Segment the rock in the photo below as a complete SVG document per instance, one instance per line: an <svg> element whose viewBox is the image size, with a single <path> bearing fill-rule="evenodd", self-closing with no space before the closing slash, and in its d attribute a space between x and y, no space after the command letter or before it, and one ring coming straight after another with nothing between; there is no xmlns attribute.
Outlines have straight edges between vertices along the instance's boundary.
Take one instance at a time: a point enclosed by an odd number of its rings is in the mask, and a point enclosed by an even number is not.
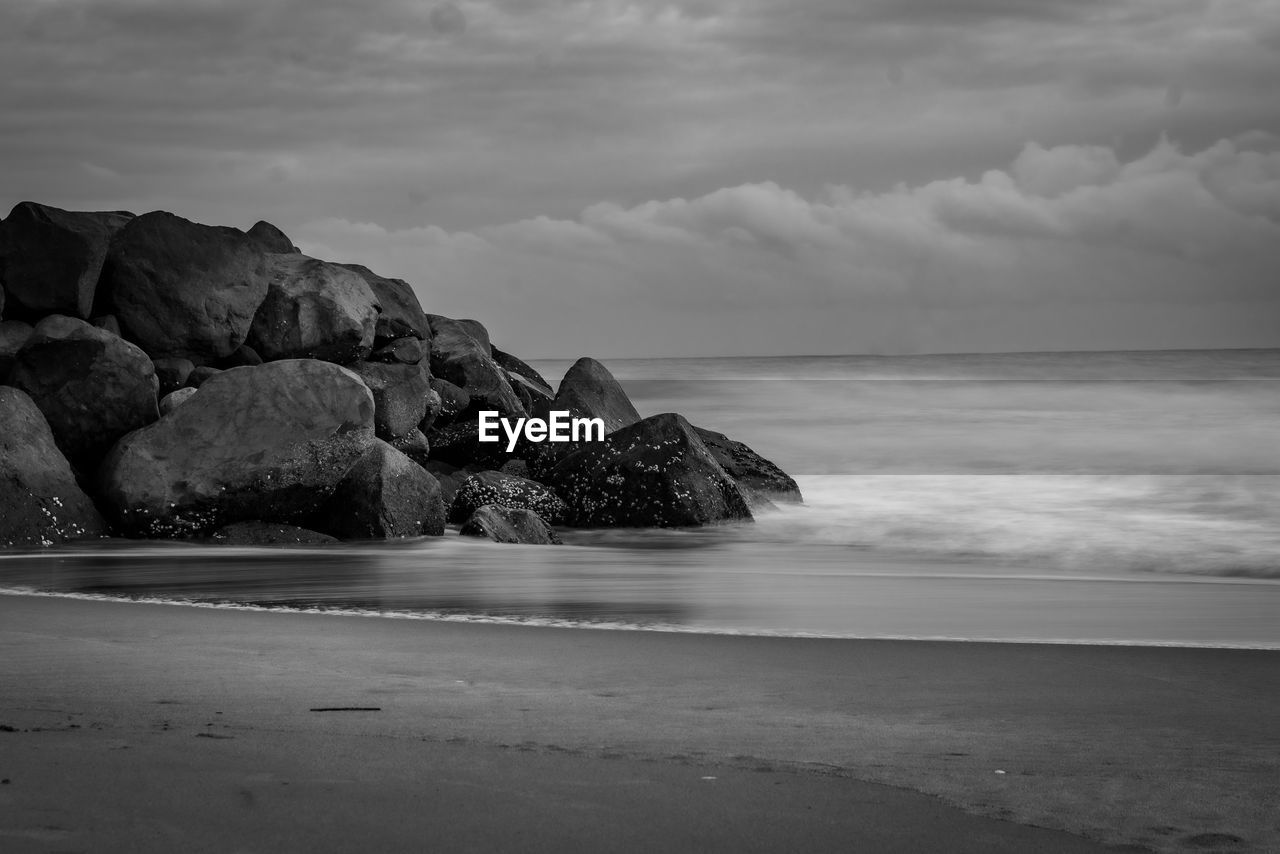
<svg viewBox="0 0 1280 854"><path fill-rule="evenodd" d="M504 464L499 470L503 474L529 479L529 468L527 462L521 459L513 459Z"/></svg>
<svg viewBox="0 0 1280 854"><path fill-rule="evenodd" d="M452 506L457 490L471 475L487 469L474 465L461 467L437 460L429 460L424 467L429 472L435 477L441 488L441 495L444 506L448 508Z"/></svg>
<svg viewBox="0 0 1280 854"><path fill-rule="evenodd" d="M155 421L159 416L156 402L158 383L152 362L140 348L80 319L53 314L40 322L15 358L10 375L10 384L25 391L42 411L64 456L80 468L93 468L121 436Z"/></svg>
<svg viewBox="0 0 1280 854"><path fill-rule="evenodd" d="M479 321L472 319L460 319L455 321L467 334L471 336L484 351L488 355L492 358L492 347L489 334L485 326Z"/></svg>
<svg viewBox="0 0 1280 854"><path fill-rule="evenodd" d="M256 520L304 525L322 506L353 464L375 444L373 395L356 374L336 365L316 360L288 360L225 371L208 379L197 394L160 421L122 438L105 461L100 476L103 497L130 532L151 536L198 535L237 521Z"/></svg>
<svg viewBox="0 0 1280 854"><path fill-rule="evenodd" d="M429 322L411 285L400 279L390 279L377 275L366 267L356 264L341 264L347 269L359 274L371 286L381 310L375 332L375 344L380 347L394 340L409 337L429 341L431 334Z"/></svg>
<svg viewBox="0 0 1280 854"><path fill-rule="evenodd" d="M375 363L371 362L357 362L350 366L363 380L373 393L376 408L375 423L378 437L387 440L406 436L417 430L427 412L427 396L431 393L429 372L425 366Z"/></svg>
<svg viewBox="0 0 1280 854"><path fill-rule="evenodd" d="M469 518L476 509L487 504L532 510L552 524L565 521L568 507L549 487L535 481L494 471L484 471L468 477L458 489L450 506L449 517L451 522L461 522Z"/></svg>
<svg viewBox="0 0 1280 854"><path fill-rule="evenodd" d="M107 535L107 526L90 499L80 488L69 464L57 447L52 433L42 413L28 395L16 388L0 387L0 547L25 547L48 546L68 540Z"/></svg>
<svg viewBox="0 0 1280 854"><path fill-rule="evenodd" d="M474 336L471 330L464 322L429 314L432 333L430 359L431 373L467 391L473 408L497 410L504 417L524 417L526 413L505 375Z"/></svg>
<svg viewBox="0 0 1280 854"><path fill-rule="evenodd" d="M374 351L370 357L372 361L418 365L426 356L426 351L419 339L412 337L405 337L396 339Z"/></svg>
<svg viewBox="0 0 1280 854"><path fill-rule="evenodd" d="M244 342L256 312L266 296L269 279L265 254L257 242L234 228L201 225L165 212L152 212L132 220L114 236L109 247L101 287L129 339L138 343L152 358L185 357L199 365L225 358Z"/></svg>
<svg viewBox="0 0 1280 854"><path fill-rule="evenodd" d="M279 228L265 221L258 221L246 232L247 236L256 242L266 253L299 254L301 252Z"/></svg>
<svg viewBox="0 0 1280 854"><path fill-rule="evenodd" d="M195 366L189 359L171 357L167 358L160 358L153 360L154 368L159 384L158 394L163 397L185 386Z"/></svg>
<svg viewBox="0 0 1280 854"><path fill-rule="evenodd" d="M432 459L446 462L456 466L478 465L482 470L497 469L514 457L505 450L506 441L481 443L478 438L479 433L477 420L454 421L442 427L437 425L424 432L430 442Z"/></svg>
<svg viewBox="0 0 1280 854"><path fill-rule="evenodd" d="M421 430L414 430L410 434L387 441L392 447L404 454L416 463L425 468L429 462L430 448L429 441Z"/></svg>
<svg viewBox="0 0 1280 854"><path fill-rule="evenodd" d="M723 470L687 421L679 415L667 413L650 417L608 435L603 442L593 443L562 458L547 475L547 483L568 504L568 522L577 527L661 527L698 526L722 521L752 518L748 504L735 482Z"/></svg>
<svg viewBox="0 0 1280 854"><path fill-rule="evenodd" d="M209 541L215 544L237 546L309 546L335 544L339 542L335 537L300 527L276 523L261 522L255 520L235 523L220 528L209 537Z"/></svg>
<svg viewBox="0 0 1280 854"><path fill-rule="evenodd" d="M524 544L561 544L561 540L547 523L536 513L528 509L505 507L493 505L485 505L476 509L462 526L459 533L464 536L485 537L497 543Z"/></svg>
<svg viewBox="0 0 1280 854"><path fill-rule="evenodd" d="M30 337L34 328L25 322L14 320L0 321L0 384L7 383L7 379L15 357Z"/></svg>
<svg viewBox="0 0 1280 854"><path fill-rule="evenodd" d="M236 367L261 365L265 360L249 345L243 344L223 360L219 366L224 369Z"/></svg>
<svg viewBox="0 0 1280 854"><path fill-rule="evenodd" d="M19 202L0 225L0 279L9 298L8 312L34 320L50 314L60 314L84 319L90 316L110 240L134 215L123 212L72 212L32 202Z"/></svg>
<svg viewBox="0 0 1280 854"><path fill-rule="evenodd" d="M336 488L322 517L324 530L343 539L387 539L427 535L438 536L444 533L445 513L440 486L434 477L419 465L384 442L378 441L350 470Z"/></svg>
<svg viewBox="0 0 1280 854"><path fill-rule="evenodd" d="M170 413L185 402L198 391L192 387L184 387L175 390L161 398L159 405L160 416L162 417Z"/></svg>
<svg viewBox="0 0 1280 854"><path fill-rule="evenodd" d="M533 368L518 358L493 346L491 356L498 365L509 373L517 374L544 389L549 396L554 396L554 391L549 383Z"/></svg>
<svg viewBox="0 0 1280 854"><path fill-rule="evenodd" d="M445 426L470 407L470 396L461 388L449 382L438 377L433 377L431 381L431 388L438 393L441 400L440 409L435 420L436 425Z"/></svg>
<svg viewBox="0 0 1280 854"><path fill-rule="evenodd" d="M270 287L253 320L247 341L265 360L304 358L318 359L344 364L364 358L371 352L379 307L372 290L362 277L343 267L300 255L269 255Z"/></svg>
<svg viewBox="0 0 1280 854"><path fill-rule="evenodd" d="M224 372L220 369L208 366L201 366L192 370L187 379L187 386L193 388L198 388L211 378Z"/></svg>
<svg viewBox="0 0 1280 854"><path fill-rule="evenodd" d="M755 505L760 498L792 503L802 503L802 497L796 482L774 463L762 457L748 446L731 439L723 434L694 426L695 432L727 474L737 482L745 497Z"/></svg>
<svg viewBox="0 0 1280 854"><path fill-rule="evenodd" d="M572 417L600 418L604 421L606 434L638 422L641 418L623 388L603 364L589 357L584 357L577 360L566 373L552 402L546 405L547 410L567 410ZM540 408L537 414L541 417L547 417Z"/></svg>
<svg viewBox="0 0 1280 854"><path fill-rule="evenodd" d="M432 429L436 421L440 414L442 406L441 396L433 389L429 389L425 396L425 409L423 419L419 422L418 429L424 433Z"/></svg>
<svg viewBox="0 0 1280 854"><path fill-rule="evenodd" d="M122 336L120 324L114 315L107 314L94 317L90 321L92 325L110 332L118 337Z"/></svg>
<svg viewBox="0 0 1280 854"><path fill-rule="evenodd" d="M540 407L550 410L549 405L553 398L552 392L518 374L504 370L502 371L527 412L534 412Z"/></svg>

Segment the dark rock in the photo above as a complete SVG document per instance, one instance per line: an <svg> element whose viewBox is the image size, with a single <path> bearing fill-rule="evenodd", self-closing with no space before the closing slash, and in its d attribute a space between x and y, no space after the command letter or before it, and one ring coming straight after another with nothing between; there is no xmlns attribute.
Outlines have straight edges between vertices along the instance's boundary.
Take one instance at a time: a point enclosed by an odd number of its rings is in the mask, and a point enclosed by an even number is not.
<svg viewBox="0 0 1280 854"><path fill-rule="evenodd" d="M424 467L429 472L435 477L441 488L441 495L443 503L446 508L451 507L457 491L464 482L473 474L486 469L475 465L460 467L438 460L429 460Z"/></svg>
<svg viewBox="0 0 1280 854"><path fill-rule="evenodd" d="M479 507L487 504L532 510L551 523L556 524L565 521L567 510L565 503L548 487L535 481L495 471L483 471L468 478L458 489L450 506L449 517L452 522L463 522Z"/></svg>
<svg viewBox="0 0 1280 854"><path fill-rule="evenodd" d="M533 368L523 361L511 354L505 352L496 347L492 347L492 357L497 364L509 373L517 374L539 386L545 390L549 396L554 396L554 391L549 383Z"/></svg>
<svg viewBox="0 0 1280 854"><path fill-rule="evenodd" d="M396 339L374 351L370 357L371 361L417 365L426 357L426 352L421 341L413 337L404 337Z"/></svg>
<svg viewBox="0 0 1280 854"><path fill-rule="evenodd" d="M350 470L336 488L322 517L324 530L343 539L387 539L427 535L438 536L444 533L445 513L440 486L434 477L419 465L384 442L378 441Z"/></svg>
<svg viewBox="0 0 1280 854"><path fill-rule="evenodd" d="M505 451L506 441L480 443L478 425L475 419L451 422L445 426L435 426L425 432L432 448L431 457L458 466L477 465L484 469L498 469L514 456Z"/></svg>
<svg viewBox="0 0 1280 854"><path fill-rule="evenodd" d="M219 366L224 369L236 367L261 365L264 361L257 351L247 344L243 344L221 362Z"/></svg>
<svg viewBox="0 0 1280 854"><path fill-rule="evenodd" d="M110 244L101 285L129 340L135 341L154 358L175 356L189 358L198 365L223 359L244 342L255 314L267 293L269 278L265 255L258 243L234 228L201 225L165 212L152 212L132 220L114 236Z"/></svg>
<svg viewBox="0 0 1280 854"><path fill-rule="evenodd" d="M155 359L153 363L159 386L158 394L163 397L187 385L188 379L195 368L194 364L188 359L182 358L169 357Z"/></svg>
<svg viewBox="0 0 1280 854"><path fill-rule="evenodd" d="M601 418L604 422L606 434L639 421L640 417L623 388L603 364L589 357L584 357L577 360L566 373L553 400L543 408L539 407L536 414L545 418L548 410L567 410L572 417Z"/></svg>
<svg viewBox="0 0 1280 854"><path fill-rule="evenodd" d="M503 474L529 479L529 468L527 462L521 459L513 459L504 464L499 471Z"/></svg>
<svg viewBox="0 0 1280 854"><path fill-rule="evenodd" d="M344 364L364 358L371 352L379 306L372 290L361 276L343 267L300 255L269 255L270 287L253 320L247 342L265 360L309 358Z"/></svg>
<svg viewBox="0 0 1280 854"><path fill-rule="evenodd" d="M120 324L114 315L107 314L98 316L91 319L91 324L96 327L103 329L118 337L122 336Z"/></svg>
<svg viewBox="0 0 1280 854"><path fill-rule="evenodd" d="M489 334L487 328L479 321L472 319L459 319L454 321L473 338L486 354L492 357L492 347Z"/></svg>
<svg viewBox="0 0 1280 854"><path fill-rule="evenodd" d="M254 240L266 253L298 254L301 252L279 228L265 221L258 221L247 231L247 236Z"/></svg>
<svg viewBox="0 0 1280 854"><path fill-rule="evenodd" d="M0 387L0 547L27 547L46 546L72 539L103 536L108 533L106 524L87 495L80 488L69 464L56 446L53 435L41 411L26 393L14 388Z"/></svg>
<svg viewBox="0 0 1280 854"><path fill-rule="evenodd" d="M208 379L196 394L162 420L122 438L103 465L100 476L103 497L131 532L152 536L198 535L236 521L255 520L303 525L325 502L353 464L375 443L373 396L357 375L339 366L316 360L289 360L228 370Z"/></svg>
<svg viewBox="0 0 1280 854"><path fill-rule="evenodd" d="M377 275L366 267L356 264L341 264L347 269L359 274L372 288L381 309L375 332L377 346L381 346L394 340L406 337L429 340L432 334L427 317L412 286L400 279L390 279Z"/></svg>
<svg viewBox="0 0 1280 854"><path fill-rule="evenodd" d="M476 509L461 527L460 534L464 536L485 537L497 543L560 545L561 541L549 524L532 510L491 505L485 505Z"/></svg>
<svg viewBox="0 0 1280 854"><path fill-rule="evenodd" d="M518 374L503 370L505 376L527 412L534 412L541 408L549 410L549 405L553 398L551 392Z"/></svg>
<svg viewBox="0 0 1280 854"><path fill-rule="evenodd" d="M81 468L94 467L121 436L155 421L159 416L156 402L158 383L152 362L140 348L83 320L53 314L37 324L30 338L15 358L10 376L10 384L25 391L42 411L64 456Z"/></svg>
<svg viewBox="0 0 1280 854"><path fill-rule="evenodd" d="M429 314L432 333L430 364L432 373L464 389L469 396L472 408L497 410L504 417L523 417L527 414L504 374L464 322Z"/></svg>
<svg viewBox="0 0 1280 854"><path fill-rule="evenodd" d="M568 523L585 527L663 527L696 526L728 520L752 518L748 504L735 482L723 470L687 421L677 414L665 413L639 421L564 457L547 475L547 482L569 506Z"/></svg>
<svg viewBox="0 0 1280 854"><path fill-rule="evenodd" d="M441 400L440 409L435 420L437 426L445 426L470 407L470 397L466 391L450 382L434 376L431 381L431 388L437 392Z"/></svg>
<svg viewBox="0 0 1280 854"><path fill-rule="evenodd" d="M7 379L15 357L31 336L34 328L25 322L14 320L0 321L0 384L7 383Z"/></svg>
<svg viewBox="0 0 1280 854"><path fill-rule="evenodd" d="M417 430L427 412L427 396L431 393L429 372L425 366L360 362L349 365L363 380L373 393L376 408L375 423L378 437L387 440L406 436Z"/></svg>
<svg viewBox="0 0 1280 854"><path fill-rule="evenodd" d="M747 445L731 439L723 434L701 428L695 427L695 432L728 475L736 481L746 497L754 503L760 498L792 503L802 503L802 497L796 482L774 463L762 457Z"/></svg>
<svg viewBox="0 0 1280 854"><path fill-rule="evenodd" d="M426 467L429 461L430 451L429 441L421 430L415 430L407 435L387 441L391 446L407 456L417 464Z"/></svg>
<svg viewBox="0 0 1280 854"><path fill-rule="evenodd" d="M440 414L442 406L442 402L440 394L433 389L429 389L425 396L425 409L423 419L419 422L418 429L424 433L433 428Z"/></svg>
<svg viewBox="0 0 1280 854"><path fill-rule="evenodd" d="M334 544L340 542L334 537L300 527L276 523L263 522L255 520L235 523L220 528L209 537L209 541L215 544L237 546L310 546Z"/></svg>
<svg viewBox="0 0 1280 854"><path fill-rule="evenodd" d="M220 369L208 366L201 366L192 370L187 379L186 386L193 388L198 388L210 379L224 372Z"/></svg>
<svg viewBox="0 0 1280 854"><path fill-rule="evenodd" d="M9 298L8 312L34 320L52 313L83 318L90 317L110 238L132 218L132 214L121 212L71 212L32 202L20 202L0 225L0 277Z"/></svg>
<svg viewBox="0 0 1280 854"><path fill-rule="evenodd" d="M159 408L160 416L162 417L170 413L196 393L198 389L191 387L182 387L162 397L159 403Z"/></svg>

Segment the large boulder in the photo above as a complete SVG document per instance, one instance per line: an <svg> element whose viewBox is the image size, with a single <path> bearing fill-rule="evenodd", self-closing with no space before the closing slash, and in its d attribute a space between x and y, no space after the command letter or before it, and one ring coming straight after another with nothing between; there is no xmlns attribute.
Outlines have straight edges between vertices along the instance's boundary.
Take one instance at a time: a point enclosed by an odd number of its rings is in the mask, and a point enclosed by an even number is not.
<svg viewBox="0 0 1280 854"><path fill-rule="evenodd" d="M69 464L56 446L53 435L41 411L26 393L14 388L0 386L0 547L24 547L47 546L73 539L107 535L107 526L90 499L80 488Z"/></svg>
<svg viewBox="0 0 1280 854"><path fill-rule="evenodd" d="M553 524L563 523L567 514L567 508L564 502L547 486L532 480L496 471L484 471L472 475L458 488L450 507L450 522L465 522L480 506L490 504L504 507L529 509Z"/></svg>
<svg viewBox="0 0 1280 854"><path fill-rule="evenodd" d="M495 410L505 417L517 418L526 416L526 411L511 386L503 370L495 363L485 347L475 336L474 331L465 322L428 314L432 332L430 363L432 373L465 390L473 408Z"/></svg>
<svg viewBox="0 0 1280 854"><path fill-rule="evenodd" d="M488 470L481 466L474 465L458 466L439 460L431 459L425 463L424 468L435 477L441 488L441 495L445 508L451 508L458 489L472 475L478 472Z"/></svg>
<svg viewBox="0 0 1280 854"><path fill-rule="evenodd" d="M370 356L370 360L389 363L412 364L417 364L423 361L427 356L427 351L420 340L411 336L394 339L375 350Z"/></svg>
<svg viewBox="0 0 1280 854"><path fill-rule="evenodd" d="M375 444L373 395L356 374L331 363L312 360L288 360L224 371L204 382L199 392L161 420L120 440L104 463L100 475L102 494L128 531L148 536L198 535L237 521L254 520L302 525L321 508L352 465Z"/></svg>
<svg viewBox="0 0 1280 854"><path fill-rule="evenodd" d="M374 273L366 267L356 264L342 264L341 266L360 275L371 287L382 310L376 324L375 339L378 347L399 338L411 337L425 341L431 337L430 325L412 286L403 280L385 278Z"/></svg>
<svg viewBox="0 0 1280 854"><path fill-rule="evenodd" d="M466 391L452 383L434 376L431 381L431 388L437 392L441 402L437 416L432 422L437 426L442 427L450 423L470 407L470 398Z"/></svg>
<svg viewBox="0 0 1280 854"><path fill-rule="evenodd" d="M0 225L0 279L9 298L9 313L33 319L56 313L85 319L91 315L99 280L111 237L134 217L131 213L119 212L72 212L32 202L20 202Z"/></svg>
<svg viewBox="0 0 1280 854"><path fill-rule="evenodd" d="M166 212L152 212L131 220L111 241L100 285L127 338L140 344L152 358L185 357L200 365L227 357L246 340L252 320L268 289L267 255L256 241L234 228L201 225Z"/></svg>
<svg viewBox="0 0 1280 854"><path fill-rule="evenodd" d="M117 440L128 433L155 421L159 416L157 405L158 382L152 362L139 347L80 319L53 314L40 322L15 358L10 375L10 384L25 391L43 412L64 455L74 464L85 469L96 467Z"/></svg>
<svg viewBox="0 0 1280 854"><path fill-rule="evenodd" d="M510 374L517 374L542 388L550 396L554 396L554 391L550 384L532 367L517 357L492 346L491 351L492 357L496 363Z"/></svg>
<svg viewBox="0 0 1280 854"><path fill-rule="evenodd" d="M723 470L687 421L677 414L667 413L650 417L608 435L604 441L589 444L561 459L547 475L547 482L568 505L568 522L583 527L672 527L697 526L729 520L752 518L748 504L735 482Z"/></svg>
<svg viewBox="0 0 1280 854"><path fill-rule="evenodd" d="M754 503L759 498L794 503L803 502L797 483L773 462L761 456L748 446L732 439L721 433L695 427L695 432L728 475L736 481L746 497Z"/></svg>
<svg viewBox="0 0 1280 854"><path fill-rule="evenodd" d="M375 426L378 437L388 441L408 436L417 431L428 410L428 397L433 394L430 384L430 372L425 366L366 362L357 362L350 366L372 391L375 403Z"/></svg>
<svg viewBox="0 0 1280 854"><path fill-rule="evenodd" d="M424 432L431 446L431 458L461 467L474 465L484 469L498 469L514 457L506 451L507 440L500 432L501 442L479 442L479 421L471 419L454 421L444 426L436 425ZM520 447L529 445L521 439Z"/></svg>
<svg viewBox="0 0 1280 854"><path fill-rule="evenodd" d="M15 320L0 321L0 384L6 383L13 362L18 353L30 338L34 330L32 326L24 322Z"/></svg>
<svg viewBox="0 0 1280 854"><path fill-rule="evenodd" d="M377 300L372 290L361 276L343 267L298 254L277 254L269 256L270 284L267 294L253 319L247 342L265 360L309 358L344 364L365 358L371 351L379 312Z"/></svg>
<svg viewBox="0 0 1280 854"><path fill-rule="evenodd" d="M297 254L301 252L284 233L277 227L265 221L258 221L248 230L247 235L261 246L263 250L270 253Z"/></svg>
<svg viewBox="0 0 1280 854"><path fill-rule="evenodd" d="M478 508L462 525L459 533L464 536L485 537L497 543L559 545L561 541L549 524L536 513L527 509L506 507L494 505L485 505Z"/></svg>
<svg viewBox="0 0 1280 854"><path fill-rule="evenodd" d="M588 357L584 357L577 360L565 374L553 400L536 407L536 414L543 418L549 410L568 411L572 417L601 418L604 422L606 434L638 422L641 418L625 391L605 366L596 360Z"/></svg>
<svg viewBox="0 0 1280 854"><path fill-rule="evenodd" d="M335 489L317 527L342 539L385 539L444 534L445 510L439 485L431 474L400 452L378 440L349 471Z"/></svg>

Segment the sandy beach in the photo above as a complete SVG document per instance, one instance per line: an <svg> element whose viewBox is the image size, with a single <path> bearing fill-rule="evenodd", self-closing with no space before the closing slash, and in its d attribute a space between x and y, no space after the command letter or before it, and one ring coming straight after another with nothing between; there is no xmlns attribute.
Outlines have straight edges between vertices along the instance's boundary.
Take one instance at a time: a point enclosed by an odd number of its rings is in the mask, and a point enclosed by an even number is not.
<svg viewBox="0 0 1280 854"><path fill-rule="evenodd" d="M681 850L1040 851L1266 851L1279 849L1280 741L1273 724L1280 683L1280 654L1268 651L792 639L545 628L232 610L0 595L0 847L7 851Z"/></svg>

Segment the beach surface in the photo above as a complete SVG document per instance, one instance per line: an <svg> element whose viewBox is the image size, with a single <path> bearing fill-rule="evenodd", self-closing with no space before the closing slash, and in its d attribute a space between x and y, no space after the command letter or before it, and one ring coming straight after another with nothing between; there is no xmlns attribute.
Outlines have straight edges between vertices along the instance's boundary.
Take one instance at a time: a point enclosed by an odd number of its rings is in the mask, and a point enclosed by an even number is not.
<svg viewBox="0 0 1280 854"><path fill-rule="evenodd" d="M7 851L685 850L718 851L812 850L1026 852L1280 850L1280 740L1274 722L1280 691L1280 652L1219 649L831 640L488 625L7 595L0 603L0 848Z"/></svg>

